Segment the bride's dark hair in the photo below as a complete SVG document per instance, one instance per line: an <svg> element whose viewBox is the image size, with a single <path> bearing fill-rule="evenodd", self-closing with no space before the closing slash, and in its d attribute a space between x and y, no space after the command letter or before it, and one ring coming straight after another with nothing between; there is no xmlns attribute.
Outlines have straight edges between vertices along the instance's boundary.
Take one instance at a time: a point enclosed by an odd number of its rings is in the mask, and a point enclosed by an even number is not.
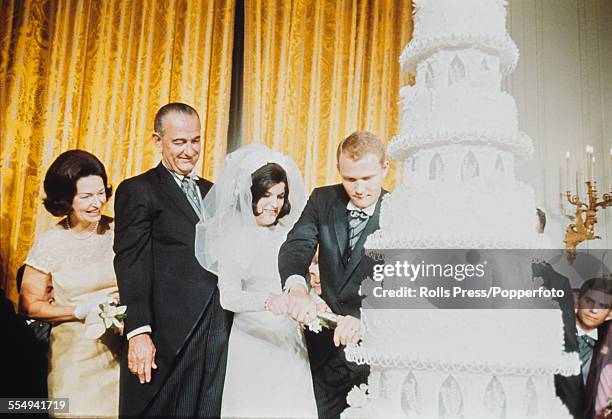
<svg viewBox="0 0 612 419"><path fill-rule="evenodd" d="M291 205L289 201L289 189L287 177L285 170L278 163L268 163L261 167L251 174L252 184L251 188L252 198L252 210L254 215L258 217L257 208L257 204L260 199L265 196L269 189L279 183L283 182L285 186L285 191L284 202L275 221L274 225L276 225L280 219L289 213L291 209Z"/></svg>

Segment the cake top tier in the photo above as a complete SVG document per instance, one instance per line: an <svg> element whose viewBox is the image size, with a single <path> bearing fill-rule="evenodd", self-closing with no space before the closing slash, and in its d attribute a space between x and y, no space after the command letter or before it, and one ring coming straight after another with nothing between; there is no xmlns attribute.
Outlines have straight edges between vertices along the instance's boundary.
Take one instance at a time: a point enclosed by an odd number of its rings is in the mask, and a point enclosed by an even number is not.
<svg viewBox="0 0 612 419"><path fill-rule="evenodd" d="M506 0L413 0L414 10L414 28L412 40L405 48L400 58L402 69L410 73L415 74L417 63L439 50L444 49L468 47L477 47L489 52L500 56L500 69L502 73L507 74L513 71L517 63L519 54L518 49L506 30Z"/></svg>

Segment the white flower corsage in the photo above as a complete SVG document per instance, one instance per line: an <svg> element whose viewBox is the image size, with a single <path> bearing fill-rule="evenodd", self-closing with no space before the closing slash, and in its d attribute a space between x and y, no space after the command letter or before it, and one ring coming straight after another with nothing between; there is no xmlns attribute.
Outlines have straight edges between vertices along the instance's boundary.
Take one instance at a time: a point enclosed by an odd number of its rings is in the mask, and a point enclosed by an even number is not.
<svg viewBox="0 0 612 419"><path fill-rule="evenodd" d="M115 333L122 334L124 327L124 321L127 317L127 305L120 305L119 301L114 298L109 297L107 300L99 304L91 312L87 317L85 322L87 326L85 333L86 337L93 340L100 338L108 329L112 329Z"/></svg>
<svg viewBox="0 0 612 419"><path fill-rule="evenodd" d="M322 328L331 329L336 328L337 322L337 315L333 313L329 312L322 312L317 314L317 317L311 322L307 324L307 328L314 333L318 333L324 329Z"/></svg>
<svg viewBox="0 0 612 419"><path fill-rule="evenodd" d="M365 407L369 399L368 386L366 383L359 385L359 387L355 386L351 389L347 395L346 401L349 406L355 408L360 408Z"/></svg>

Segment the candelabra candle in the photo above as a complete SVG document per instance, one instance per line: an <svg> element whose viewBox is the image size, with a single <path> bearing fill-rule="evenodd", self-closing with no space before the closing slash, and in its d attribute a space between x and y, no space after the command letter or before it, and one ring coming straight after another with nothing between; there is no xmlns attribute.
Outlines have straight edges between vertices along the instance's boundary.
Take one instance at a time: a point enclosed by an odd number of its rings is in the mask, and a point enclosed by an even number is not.
<svg viewBox="0 0 612 419"><path fill-rule="evenodd" d="M568 150L566 153L566 190L569 191L570 189L570 153ZM611 161L612 159L612 148L611 150Z"/></svg>
<svg viewBox="0 0 612 419"><path fill-rule="evenodd" d="M597 222L597 211L612 206L612 191L609 193L604 193L601 200L599 200L596 184L593 175L595 160L593 147L587 144L586 151L587 155L586 182L587 186L583 201L580 197L580 193L582 180L582 173L579 168L576 173L576 194L572 195L571 191L567 190L566 197L570 204L576 207L576 212L573 218L575 222L567 226L564 242L570 256L575 254L575 250L577 245L586 240L600 239L601 237L595 234L595 229L594 227ZM612 163L612 148L610 151L610 158ZM566 160L569 160L569 153L566 153Z"/></svg>
<svg viewBox="0 0 612 419"><path fill-rule="evenodd" d="M587 181L592 181L593 177L593 171L592 160L593 156L592 152L593 150L591 146L587 144L586 148L587 158L587 169L586 171Z"/></svg>

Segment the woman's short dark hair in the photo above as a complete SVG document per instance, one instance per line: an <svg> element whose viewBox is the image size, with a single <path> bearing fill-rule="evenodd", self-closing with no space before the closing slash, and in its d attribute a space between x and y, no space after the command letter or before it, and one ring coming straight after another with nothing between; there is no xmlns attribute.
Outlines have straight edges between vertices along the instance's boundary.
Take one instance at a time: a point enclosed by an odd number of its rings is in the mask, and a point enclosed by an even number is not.
<svg viewBox="0 0 612 419"><path fill-rule="evenodd" d="M268 163L261 167L251 174L252 184L251 189L252 197L252 210L254 215L258 217L257 208L257 204L259 200L265 196L269 189L279 183L283 182L285 186L284 197L284 202L282 208L281 208L274 224L275 226L279 220L289 213L291 209L291 205L289 201L289 187L285 170L278 163Z"/></svg>
<svg viewBox="0 0 612 419"><path fill-rule="evenodd" d="M49 168L45 176L44 183L44 189L46 196L43 201L43 203L48 212L57 217L66 216L71 212L74 198L77 190L76 185L79 179L90 176L98 176L102 179L105 189L106 199L108 200L112 195L112 188L108 183L106 171L104 166L96 156L88 152L81 150L69 150L59 155ZM112 220L110 217L102 216L97 232L101 234L108 229L108 225Z"/></svg>

